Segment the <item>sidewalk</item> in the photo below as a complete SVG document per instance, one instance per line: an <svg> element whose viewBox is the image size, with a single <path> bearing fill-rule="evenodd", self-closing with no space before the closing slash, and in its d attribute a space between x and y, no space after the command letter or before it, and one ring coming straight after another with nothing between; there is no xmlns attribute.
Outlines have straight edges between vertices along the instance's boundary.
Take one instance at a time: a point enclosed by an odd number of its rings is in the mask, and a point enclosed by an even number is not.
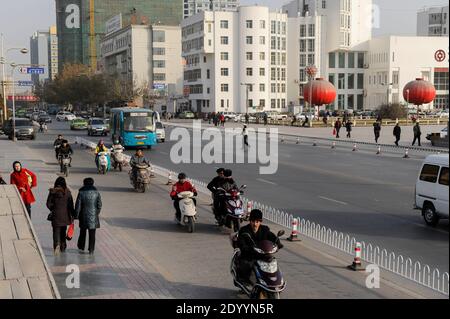
<svg viewBox="0 0 450 319"><path fill-rule="evenodd" d="M56 167L51 148L47 145L29 143L29 148L0 139L0 150L9 149L8 156L0 167L4 171L13 160L12 155L23 158L24 166L37 172L39 186L35 194L39 202L32 207L32 218L45 254L63 298L175 298L194 299L199 298L234 299L242 297L233 286L229 271L229 264L232 252L228 237L229 232L222 232L214 226L214 219L210 211L210 196L201 193L198 200L199 220L194 234L190 234L184 229L174 224L172 203L168 195L169 187L165 185L167 177L157 177L151 181L150 191L144 194L133 193L129 184L127 174L111 172L104 176L95 175L92 154L76 146L72 172L67 181L75 197L83 177L93 176L102 195L104 206L101 216L101 227L97 233L97 248L94 257L78 253L76 246L77 231L73 241L69 243L67 252L57 257L53 256L50 224L44 219L48 213L44 206L48 189L56 177ZM395 285L387 275L380 289L369 289L365 287L366 274L346 270L347 259L321 248L308 240L297 243L287 243L277 257L289 286L282 298L423 298L437 295L408 283L401 287ZM72 264L79 265L81 272L81 289L69 289L65 286L66 266ZM281 228L275 225L269 225L275 232Z"/></svg>
<svg viewBox="0 0 450 319"><path fill-rule="evenodd" d="M375 143L373 129L372 127L353 127L351 134L352 138L346 138L347 133L344 126L340 131L340 139L336 139L332 134L333 130L331 127L323 128L319 127L315 128L283 126L279 125L268 125L249 123L248 128L274 128L278 129L279 134L284 134L302 137L321 138L336 140L347 141L358 143ZM446 125L426 125L421 127L422 134L421 139L422 147L430 148L434 148L426 138L427 134L440 132ZM383 126L380 133L380 137L378 141L381 144L389 144L394 145L393 126ZM401 139L399 143L400 146L409 147L411 146L413 138L413 126L403 126L402 129ZM176 119L164 123L168 125L183 126L187 125L192 128L192 120L180 120ZM225 128L242 128L244 124L230 121L225 123ZM214 127L214 125L205 121L201 121L202 128ZM416 141L416 146L418 145Z"/></svg>
<svg viewBox="0 0 450 319"><path fill-rule="evenodd" d="M50 299L59 298L59 293L57 289L53 278L47 266L40 246L31 227L29 218L16 187L11 185L0 185L0 299Z"/></svg>

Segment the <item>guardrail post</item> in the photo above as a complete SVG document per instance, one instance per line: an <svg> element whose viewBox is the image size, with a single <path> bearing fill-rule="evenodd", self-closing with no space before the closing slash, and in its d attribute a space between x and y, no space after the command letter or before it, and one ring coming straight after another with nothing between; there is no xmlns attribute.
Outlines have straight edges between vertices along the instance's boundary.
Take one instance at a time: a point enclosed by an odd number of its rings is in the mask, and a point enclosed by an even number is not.
<svg viewBox="0 0 450 319"><path fill-rule="evenodd" d="M248 201L247 206L247 214L248 212L249 216L253 208L253 203L252 201Z"/></svg>
<svg viewBox="0 0 450 319"><path fill-rule="evenodd" d="M296 144L299 144L300 142L300 138L298 136L297 139Z"/></svg>
<svg viewBox="0 0 450 319"><path fill-rule="evenodd" d="M377 151L377 153L375 154L380 155L381 153L381 146L378 146Z"/></svg>
<svg viewBox="0 0 450 319"><path fill-rule="evenodd" d="M409 154L407 153L409 153L409 149L407 148L406 148L403 158L409 158Z"/></svg>
<svg viewBox="0 0 450 319"><path fill-rule="evenodd" d="M167 181L166 185L173 185L172 178L172 172L169 172L168 175L168 183Z"/></svg>
<svg viewBox="0 0 450 319"><path fill-rule="evenodd" d="M354 143L352 151L354 152L357 151L357 145L358 144Z"/></svg>
<svg viewBox="0 0 450 319"><path fill-rule="evenodd" d="M355 256L352 264L348 266L348 268L354 271L363 271L364 269L361 262L361 244L360 242L356 242L355 247Z"/></svg>
<svg viewBox="0 0 450 319"><path fill-rule="evenodd" d="M296 218L294 218L292 222L292 229L291 234L287 239L287 240L292 242L297 241L301 241L298 237L298 219Z"/></svg>
<svg viewBox="0 0 450 319"><path fill-rule="evenodd" d="M336 143L334 140L332 143L332 147L330 148L335 149L336 147Z"/></svg>

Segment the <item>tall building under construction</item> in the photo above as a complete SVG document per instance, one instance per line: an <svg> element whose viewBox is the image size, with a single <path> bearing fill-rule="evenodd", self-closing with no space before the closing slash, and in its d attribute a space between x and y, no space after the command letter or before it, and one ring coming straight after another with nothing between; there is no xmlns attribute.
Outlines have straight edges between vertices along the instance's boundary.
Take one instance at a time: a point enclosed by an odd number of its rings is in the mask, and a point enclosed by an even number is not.
<svg viewBox="0 0 450 319"><path fill-rule="evenodd" d="M97 69L96 65L99 55L99 41L106 32L106 22L116 16L120 16L120 24L124 26L132 24L148 24L179 25L182 19L183 0L56 0L56 10L58 41L59 69L62 70L65 63L81 63L90 66L93 70Z"/></svg>

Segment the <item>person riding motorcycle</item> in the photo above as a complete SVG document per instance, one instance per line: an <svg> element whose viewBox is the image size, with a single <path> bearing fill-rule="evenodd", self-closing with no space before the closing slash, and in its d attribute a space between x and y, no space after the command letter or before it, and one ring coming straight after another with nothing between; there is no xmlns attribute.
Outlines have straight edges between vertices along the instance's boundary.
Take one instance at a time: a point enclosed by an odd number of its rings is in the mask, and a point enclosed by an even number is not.
<svg viewBox="0 0 450 319"><path fill-rule="evenodd" d="M137 177L138 170L137 166L142 166L147 165L150 167L151 165L150 161L145 157L143 152L142 149L137 149L135 154L131 157L130 161L130 165L132 169L132 173L133 181L135 181Z"/></svg>
<svg viewBox="0 0 450 319"><path fill-rule="evenodd" d="M224 168L220 168L216 170L217 176L213 178L209 184L207 186L208 190L210 190L212 194L214 211L217 212L219 209L219 202L217 196L217 189L222 183L223 178L224 180L224 173L225 169Z"/></svg>
<svg viewBox="0 0 450 319"><path fill-rule="evenodd" d="M67 156L71 156L73 153L73 151L67 140L63 140L61 145L58 150L58 160L60 161L60 165L61 173L63 170L63 166L62 161L60 158L67 155ZM69 167L71 167L72 158L70 157Z"/></svg>
<svg viewBox="0 0 450 319"><path fill-rule="evenodd" d="M95 151L95 161L98 169L99 163L98 165L98 161L99 153L103 152L107 152L108 150L108 148L104 145L104 141L102 140L100 140L97 145Z"/></svg>
<svg viewBox="0 0 450 319"><path fill-rule="evenodd" d="M58 156L59 148L61 145L63 140L64 140L62 135L60 133L57 138L54 142L55 154L56 159L58 159Z"/></svg>
<svg viewBox="0 0 450 319"><path fill-rule="evenodd" d="M254 249L255 245L264 240L268 240L277 245L279 249L284 247L279 238L275 234L271 232L269 226L262 225L263 217L263 213L257 209L253 209L250 213L250 223L247 225L241 228L238 234L238 239L237 244L241 252L239 259L238 275L239 281L245 284L251 284L249 280L253 266L255 262L255 258L257 254Z"/></svg>
<svg viewBox="0 0 450 319"><path fill-rule="evenodd" d="M113 145L111 149L111 154L114 158L115 152L119 151L117 152L122 152L124 151L124 147L121 145L119 140L114 140L113 143Z"/></svg>
<svg viewBox="0 0 450 319"><path fill-rule="evenodd" d="M228 193L233 190L235 190L239 189L238 185L237 185L232 177L232 170L228 169L224 169L224 177L220 180L218 180L217 188L221 188L225 191L220 190L216 191L217 203L217 210L216 219L220 220L220 216L226 215L226 212L224 208L226 207L225 200L226 202L226 197L224 196L220 196L222 195L224 191ZM220 223L219 221L219 226L221 226Z"/></svg>
<svg viewBox="0 0 450 319"><path fill-rule="evenodd" d="M174 186L173 184L172 190L170 194L170 196L174 202L174 207L176 211L176 213L175 218L177 222L181 222L181 212L179 204L180 200L177 195L182 192L189 191L193 193L194 193L194 197L198 195L197 191L193 185L188 181L187 182L187 177L185 173L180 173L178 176L178 181ZM193 198L194 205L196 206L196 200L197 199Z"/></svg>

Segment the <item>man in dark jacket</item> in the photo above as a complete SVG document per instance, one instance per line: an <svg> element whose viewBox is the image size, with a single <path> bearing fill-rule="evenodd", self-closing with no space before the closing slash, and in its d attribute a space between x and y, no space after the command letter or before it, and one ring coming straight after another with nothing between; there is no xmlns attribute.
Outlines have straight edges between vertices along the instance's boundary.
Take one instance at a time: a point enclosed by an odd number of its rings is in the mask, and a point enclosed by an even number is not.
<svg viewBox="0 0 450 319"><path fill-rule="evenodd" d="M347 134L347 138L351 138L352 124L353 123L349 120L347 120L346 125L345 123Z"/></svg>
<svg viewBox="0 0 450 319"><path fill-rule="evenodd" d="M399 146L398 142L400 141L401 131L401 126L400 128L399 123L397 123L394 128L393 130L393 134L395 137L396 138L395 143L396 146Z"/></svg>
<svg viewBox="0 0 450 319"><path fill-rule="evenodd" d="M57 255L61 252L65 251L67 246L66 241L67 226L72 224L74 213L74 204L72 195L66 184L66 180L62 177L58 177L54 183L54 187L49 190L46 206L51 212L51 220L53 231L53 244L54 254Z"/></svg>
<svg viewBox="0 0 450 319"><path fill-rule="evenodd" d="M228 169L224 169L224 176L220 181L219 179L218 187L223 189L226 191L225 192L229 192L234 189L238 189L239 188L237 184L235 182L232 176L232 170ZM223 197L224 192L223 191L219 191L216 193L217 199L217 204L218 208L216 216L216 218L218 221L222 220L219 217L226 214L225 208L226 206L225 201L226 199L224 195ZM219 226L221 226L221 223L219 222Z"/></svg>
<svg viewBox="0 0 450 319"><path fill-rule="evenodd" d="M55 155L58 160L58 155L59 149L62 144L63 140L64 140L62 135L60 134L54 142L55 154Z"/></svg>
<svg viewBox="0 0 450 319"><path fill-rule="evenodd" d="M417 139L418 143L418 146L421 146L421 129L419 123L420 122L416 122L415 126L413 128L414 140L413 138L412 146L414 146Z"/></svg>
<svg viewBox="0 0 450 319"><path fill-rule="evenodd" d="M336 132L336 138L340 138L339 133L340 130L342 126L342 122L341 121L339 117L335 123L334 127Z"/></svg>
<svg viewBox="0 0 450 319"><path fill-rule="evenodd" d="M381 125L379 121L375 121L377 122L373 123L374 130L375 142L378 143L378 140L380 136L381 126Z"/></svg>
<svg viewBox="0 0 450 319"><path fill-rule="evenodd" d="M99 216L102 206L101 196L97 189L94 186L94 180L91 178L86 178L83 182L83 186L79 191L75 206L75 217L79 220L80 234L78 241L78 248L83 252L85 248L86 236L87 230L89 233L89 253L94 254L96 229L100 227Z"/></svg>
<svg viewBox="0 0 450 319"><path fill-rule="evenodd" d="M240 229L238 236L238 246L241 251L241 254L239 258L239 272L238 276L240 281L244 283L249 283L249 280L255 259L255 252L254 247L258 245L258 243L264 240L268 240L277 245L279 249L284 248L277 236L271 232L269 227L261 224L263 220L263 215L261 211L257 209L253 209L250 214L250 223Z"/></svg>
<svg viewBox="0 0 450 319"><path fill-rule="evenodd" d="M70 145L67 140L63 140L60 147L59 148L58 154L58 158L60 165L60 172L63 172L63 167L62 156L69 156L73 155L73 151ZM71 167L72 158L70 158L69 167Z"/></svg>
<svg viewBox="0 0 450 319"><path fill-rule="evenodd" d="M209 189L212 194L214 211L218 211L218 203L216 195L217 191L217 186L218 188L220 184L224 177L224 173L225 169L224 168L220 168L216 170L217 176L213 178L209 184L207 185L208 191Z"/></svg>

